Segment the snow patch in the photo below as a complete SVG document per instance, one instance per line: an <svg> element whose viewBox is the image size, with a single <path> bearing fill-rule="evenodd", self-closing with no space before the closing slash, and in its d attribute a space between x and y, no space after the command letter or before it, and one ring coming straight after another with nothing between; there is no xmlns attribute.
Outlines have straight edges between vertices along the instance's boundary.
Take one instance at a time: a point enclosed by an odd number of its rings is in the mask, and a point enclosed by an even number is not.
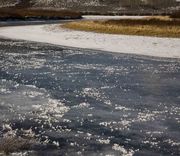
<svg viewBox="0 0 180 156"><path fill-rule="evenodd" d="M130 149L131 150L126 150L124 147L117 144L114 144L112 148L113 149L116 151L120 151L123 156L133 156L134 152L134 151Z"/></svg>

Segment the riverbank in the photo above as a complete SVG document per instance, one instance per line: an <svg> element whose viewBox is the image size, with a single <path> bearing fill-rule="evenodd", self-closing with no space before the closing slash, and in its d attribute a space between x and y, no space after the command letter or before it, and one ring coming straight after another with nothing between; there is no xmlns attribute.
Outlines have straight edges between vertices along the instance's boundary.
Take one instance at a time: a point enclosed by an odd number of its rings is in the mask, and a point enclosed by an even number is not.
<svg viewBox="0 0 180 156"><path fill-rule="evenodd" d="M92 21L94 20L88 21L76 21L64 24L62 27L65 28L84 31L89 31L99 33L116 34L145 36L165 37L169 37L180 38L180 20L176 19L173 19L167 16L156 16L154 17L149 17L138 19L126 19L100 20Z"/></svg>
<svg viewBox="0 0 180 156"><path fill-rule="evenodd" d="M132 54L150 56L158 57L175 58L180 58L180 52L179 54L180 44L180 39L176 38L167 38L149 37L141 36L123 35L103 34L91 32L79 31L61 28L60 26L65 23L62 22L61 24L41 25L16 26L10 27L0 27L0 36L2 37L14 39L26 40L54 44L64 46L80 48L89 49L99 50L105 52L112 52L119 53ZM124 16L111 17L118 19L125 18ZM93 19L91 15L90 17L86 16L85 19ZM106 19L107 17L101 16L101 19ZM97 19L95 15L94 19Z"/></svg>

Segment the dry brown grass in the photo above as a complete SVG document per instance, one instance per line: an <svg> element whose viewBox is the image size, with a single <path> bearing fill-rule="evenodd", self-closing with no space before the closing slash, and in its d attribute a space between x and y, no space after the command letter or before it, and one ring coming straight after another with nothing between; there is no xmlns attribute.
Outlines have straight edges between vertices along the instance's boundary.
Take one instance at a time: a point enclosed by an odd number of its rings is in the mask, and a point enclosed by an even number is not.
<svg viewBox="0 0 180 156"><path fill-rule="evenodd" d="M179 38L180 36L180 21L178 20L174 20L168 17L163 17L157 16L159 17L150 17L142 19L129 19L111 20L91 21L84 21L67 23L62 26L64 28L74 29L76 30L91 31L101 33L117 34L132 35L150 36L165 37L175 37Z"/></svg>
<svg viewBox="0 0 180 156"><path fill-rule="evenodd" d="M0 143L0 153L8 154L13 152L17 152L22 150L26 150L30 149L30 148L32 145L34 141L33 140L29 140L20 138L9 137L7 138L1 138Z"/></svg>
<svg viewBox="0 0 180 156"><path fill-rule="evenodd" d="M67 10L53 10L35 9L31 9L11 8L0 8L0 19L11 18L21 19L25 19L29 17L40 18L60 18L64 19L69 18L74 19L82 17L80 13Z"/></svg>

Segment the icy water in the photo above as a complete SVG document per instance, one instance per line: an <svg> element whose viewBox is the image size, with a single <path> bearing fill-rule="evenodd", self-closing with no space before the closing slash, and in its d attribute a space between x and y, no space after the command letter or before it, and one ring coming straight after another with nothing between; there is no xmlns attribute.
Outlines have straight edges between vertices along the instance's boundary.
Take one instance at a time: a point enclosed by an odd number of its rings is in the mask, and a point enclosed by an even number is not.
<svg viewBox="0 0 180 156"><path fill-rule="evenodd" d="M23 154L25 155L36 156L59 156L63 155L74 156L78 155L95 156L160 156L168 156L172 155L177 156L180 154L180 60L140 57L131 55L107 53L78 49L73 49L52 45L22 41L16 41L1 39L0 42L0 140L6 134L10 135L35 138L38 142Z"/></svg>

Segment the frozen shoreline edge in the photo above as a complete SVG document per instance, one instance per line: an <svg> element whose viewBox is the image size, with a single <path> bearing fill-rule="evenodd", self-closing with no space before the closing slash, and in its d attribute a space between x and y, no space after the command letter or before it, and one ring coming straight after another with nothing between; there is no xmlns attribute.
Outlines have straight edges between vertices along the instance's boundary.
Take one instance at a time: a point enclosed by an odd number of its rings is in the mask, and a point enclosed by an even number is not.
<svg viewBox="0 0 180 156"><path fill-rule="evenodd" d="M24 40L46 43L67 47L91 50L96 50L104 52L116 53L125 54L129 54L145 56L165 58L169 58L180 59L180 38L170 38L148 37L141 36L119 35L104 34L89 32L79 31L64 29L59 26L63 23L60 22L60 24L56 24L34 25L18 26L4 27L0 27L0 37L11 39ZM90 16L85 18L85 20L92 19L97 19L102 18L100 19L113 18L111 17L100 17L96 16L94 17ZM125 17L113 17L116 18L127 18Z"/></svg>

